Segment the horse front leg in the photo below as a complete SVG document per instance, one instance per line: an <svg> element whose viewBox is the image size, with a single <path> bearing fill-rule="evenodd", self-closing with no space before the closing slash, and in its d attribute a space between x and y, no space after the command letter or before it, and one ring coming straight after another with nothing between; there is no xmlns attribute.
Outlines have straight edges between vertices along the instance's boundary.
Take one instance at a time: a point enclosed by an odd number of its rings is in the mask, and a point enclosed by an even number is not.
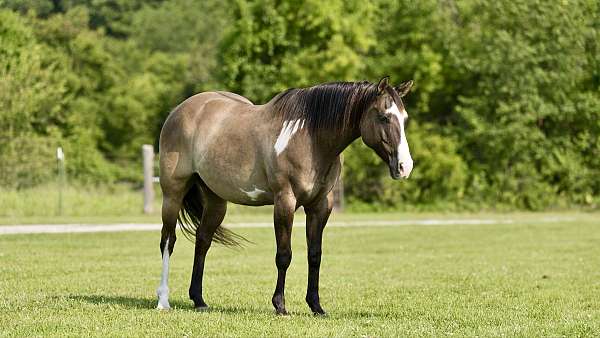
<svg viewBox="0 0 600 338"><path fill-rule="evenodd" d="M307 216L306 225L306 231L308 267L308 280L306 297L306 301L312 311L316 315L326 315L320 304L319 291L319 273L321 260L322 246L322 239L323 231L333 207L333 191L326 196L312 205L304 208Z"/></svg>
<svg viewBox="0 0 600 338"><path fill-rule="evenodd" d="M287 315L287 311L285 307L285 299L284 295L286 272L291 262L292 257L291 242L291 236L293 223L293 219L296 206L296 199L290 191L289 193L281 193L277 194L274 203L274 227L276 239L277 250L275 260L278 271L277 282L273 297L272 298L272 303L275 308L277 314L283 315Z"/></svg>

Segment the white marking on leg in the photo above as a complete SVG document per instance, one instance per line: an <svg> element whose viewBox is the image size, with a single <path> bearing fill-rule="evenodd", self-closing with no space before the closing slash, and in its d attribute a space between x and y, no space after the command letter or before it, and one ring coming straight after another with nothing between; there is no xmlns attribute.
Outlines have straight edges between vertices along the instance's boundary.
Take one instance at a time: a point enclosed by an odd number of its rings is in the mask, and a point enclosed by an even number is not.
<svg viewBox="0 0 600 338"><path fill-rule="evenodd" d="M162 310L170 310L169 297L168 279L169 267L169 260L170 258L168 250L169 239L167 238L163 252L162 263L162 268L161 281L157 291L158 300L157 309Z"/></svg>
<svg viewBox="0 0 600 338"><path fill-rule="evenodd" d="M253 188L255 189L251 191L247 191L240 188L240 190L246 194L251 200L256 201L260 195L267 192L256 187Z"/></svg>
<svg viewBox="0 0 600 338"><path fill-rule="evenodd" d="M303 128L305 120L296 120L284 121L282 128L274 146L275 152L276 150L276 155L280 155L284 151L293 135L299 130Z"/></svg>
<svg viewBox="0 0 600 338"><path fill-rule="evenodd" d="M412 170L413 166L413 161L410 152L409 146L406 137L404 127L405 121L408 115L405 109L401 112L400 112L396 104L394 102L391 107L386 110L386 112L395 116L398 120L400 127L400 133L401 131L400 140L397 150L398 154L398 161L402 166L401 177L408 178Z"/></svg>

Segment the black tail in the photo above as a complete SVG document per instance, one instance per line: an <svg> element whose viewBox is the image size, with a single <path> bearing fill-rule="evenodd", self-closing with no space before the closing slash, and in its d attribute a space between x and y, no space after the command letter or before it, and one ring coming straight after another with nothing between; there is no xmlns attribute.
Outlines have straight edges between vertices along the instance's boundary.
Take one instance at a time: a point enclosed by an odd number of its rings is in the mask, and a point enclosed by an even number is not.
<svg viewBox="0 0 600 338"><path fill-rule="evenodd" d="M181 211L178 217L181 229L185 237L190 241L195 242L196 230L201 223L203 211L201 191L197 181L200 177L194 177L194 181L191 187L184 197ZM219 226L213 235L213 241L226 246L237 247L242 247L244 242L249 242L245 238L222 226Z"/></svg>

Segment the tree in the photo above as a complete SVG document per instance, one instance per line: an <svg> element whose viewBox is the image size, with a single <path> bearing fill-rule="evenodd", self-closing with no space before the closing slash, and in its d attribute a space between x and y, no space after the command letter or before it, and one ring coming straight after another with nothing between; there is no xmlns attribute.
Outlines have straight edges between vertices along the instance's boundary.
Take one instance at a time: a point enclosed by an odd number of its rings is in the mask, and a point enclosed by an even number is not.
<svg viewBox="0 0 600 338"><path fill-rule="evenodd" d="M455 136L445 132L439 125L444 125L446 114L438 110L438 96L445 91L446 83L442 72L444 53L438 32L444 25L442 11L437 1L407 1L378 1L374 29L377 40L370 50L366 59L367 67L366 72L373 78L384 75L390 75L393 82L398 82L410 79L416 81L413 90L404 100L410 117L407 127L407 135L415 162L415 169L409 181L390 181L388 168L376 155L359 142L354 142L346 152L344 172L346 192L355 207L366 208L405 208L416 205L435 205L441 203L455 203L463 196L467 179L466 164L457 153L458 149Z"/></svg>
<svg viewBox="0 0 600 338"><path fill-rule="evenodd" d="M0 132L0 182L2 186L15 187L40 183L52 174L53 147L61 137L60 127L66 117L62 110L64 106L63 96L66 90L66 84L62 76L64 72L62 60L55 55L52 50L36 42L33 32L24 19L10 11L0 10L0 107L0 119L1 123Z"/></svg>
<svg viewBox="0 0 600 338"><path fill-rule="evenodd" d="M227 89L243 94L258 102L265 102L279 92L291 87L298 87L336 80L353 80L364 78L364 67L363 56L374 42L371 25L373 18L374 7L366 1L329 1L325 2L313 0L299 2L289 1L262 0L250 2L234 1L232 27L220 45L218 64L220 71L219 78Z"/></svg>
<svg viewBox="0 0 600 338"><path fill-rule="evenodd" d="M598 3L589 1L565 2L532 2L528 1L506 2L471 1L457 4L453 28L448 30L446 42L448 69L454 72L453 80L457 82L456 92L458 100L453 111L456 123L454 130L462 135L460 152L469 162L470 170L482 175L492 189L487 191L493 199L522 207L537 209L556 204L559 197L574 202L592 202L590 197L599 194L597 158L600 150L597 140L589 137L600 134L600 99L597 80L598 69L593 57L592 40L597 37Z"/></svg>

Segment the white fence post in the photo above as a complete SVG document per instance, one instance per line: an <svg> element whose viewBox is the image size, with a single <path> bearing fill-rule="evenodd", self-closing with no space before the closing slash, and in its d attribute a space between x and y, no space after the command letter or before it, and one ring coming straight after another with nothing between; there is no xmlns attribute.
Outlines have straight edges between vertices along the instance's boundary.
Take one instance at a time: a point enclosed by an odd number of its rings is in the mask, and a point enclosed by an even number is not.
<svg viewBox="0 0 600 338"><path fill-rule="evenodd" d="M152 145L146 144L142 146L143 160L144 182L144 213L148 214L153 212L153 206L154 196L153 183L154 177L153 173L154 161L154 151Z"/></svg>
<svg viewBox="0 0 600 338"><path fill-rule="evenodd" d="M65 184L66 180L64 160L65 158L64 153L62 147L58 147L56 153L57 162L58 180L58 189L59 193L58 200L58 215L62 217L63 211L63 191Z"/></svg>

